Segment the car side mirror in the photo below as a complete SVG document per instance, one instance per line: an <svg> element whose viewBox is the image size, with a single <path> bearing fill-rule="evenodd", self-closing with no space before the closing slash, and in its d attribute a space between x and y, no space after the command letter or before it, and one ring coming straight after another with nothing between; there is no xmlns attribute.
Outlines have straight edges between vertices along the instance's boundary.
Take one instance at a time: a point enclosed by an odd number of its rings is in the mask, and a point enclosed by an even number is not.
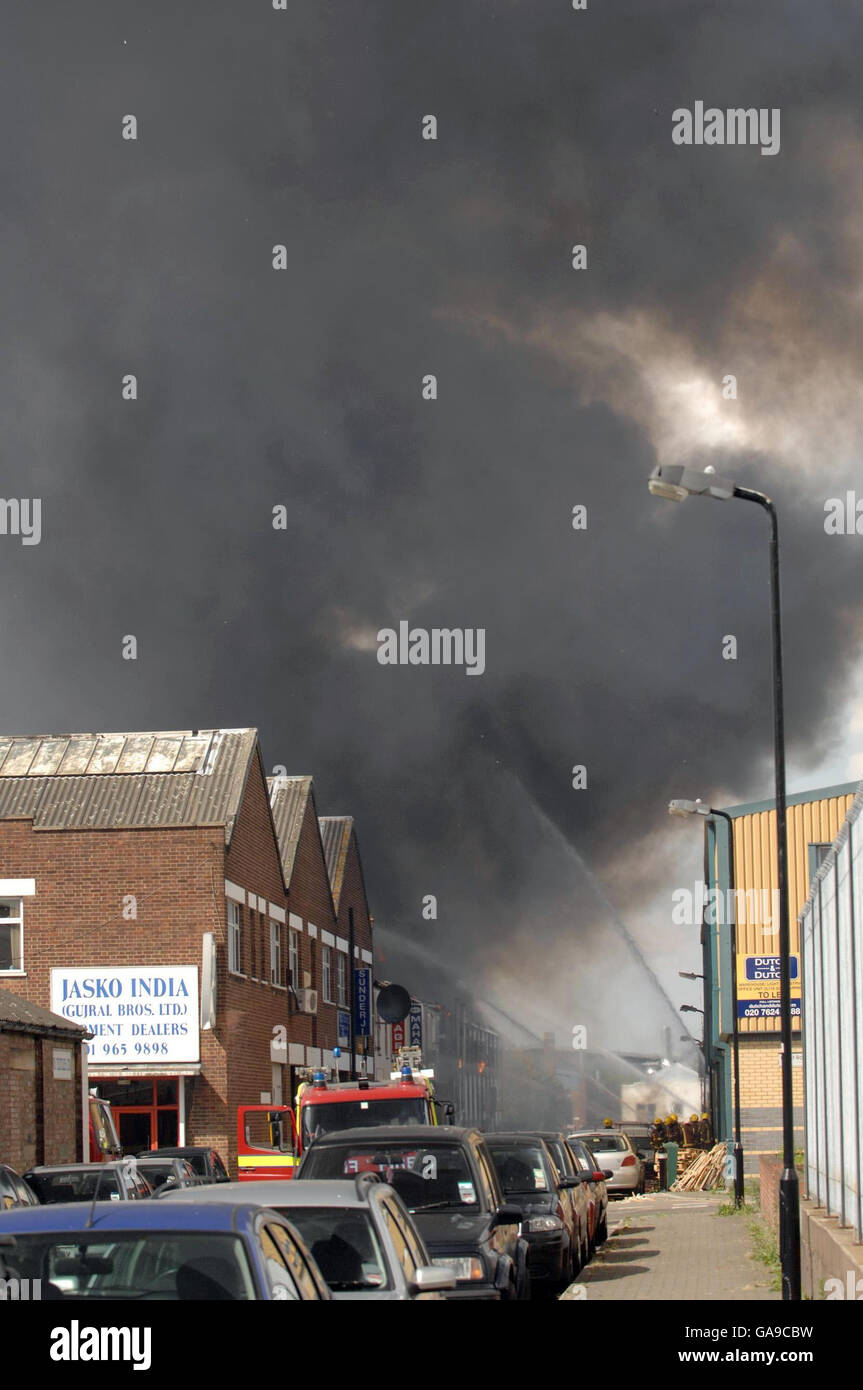
<svg viewBox="0 0 863 1390"><path fill-rule="evenodd" d="M504 1204L494 1212L490 1224L491 1229L504 1225L520 1225L523 1218L523 1213L521 1208L514 1205Z"/></svg>
<svg viewBox="0 0 863 1390"><path fill-rule="evenodd" d="M455 1271L450 1267L424 1266L416 1269L409 1287L412 1296L421 1293L440 1291L454 1289L457 1284Z"/></svg>
<svg viewBox="0 0 863 1390"><path fill-rule="evenodd" d="M581 1175L570 1175L562 1178L560 1185L563 1188L573 1188L579 1186L582 1181Z"/></svg>
<svg viewBox="0 0 863 1390"><path fill-rule="evenodd" d="M610 1179L614 1177L614 1173L613 1170L604 1169L602 1171L602 1175L604 1179Z"/></svg>

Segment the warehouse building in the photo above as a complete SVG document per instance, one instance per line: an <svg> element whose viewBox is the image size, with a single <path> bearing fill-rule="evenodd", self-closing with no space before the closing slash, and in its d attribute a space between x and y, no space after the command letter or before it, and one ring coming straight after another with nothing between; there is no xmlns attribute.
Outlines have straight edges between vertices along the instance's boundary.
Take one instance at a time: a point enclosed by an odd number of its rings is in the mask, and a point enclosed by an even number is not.
<svg viewBox="0 0 863 1390"><path fill-rule="evenodd" d="M781 1054L778 963L777 815L773 800L725 808L733 823L737 961L732 962L728 828L722 820L707 822L707 906L702 936L704 985L705 1041L714 1124L718 1139L733 1137L732 1042L733 1034L731 970L737 972L740 1063L741 1132L746 1172L758 1173L760 1156L775 1155L782 1147ZM791 940L792 1056L796 1148L803 1148L803 1062L800 1034L801 990L799 915L807 899L812 879L831 846L853 802L859 784L849 783L787 797L789 911Z"/></svg>
<svg viewBox="0 0 863 1390"><path fill-rule="evenodd" d="M331 891L310 778L278 778L269 789L255 728L186 731L0 738L0 987L89 1031L89 1085L113 1103L122 1144L128 1152L179 1144L212 1144L232 1165L236 1156L236 1106L289 1099L300 1067L331 1063L354 982ZM355 909L355 966L370 970L372 945L369 914Z"/></svg>

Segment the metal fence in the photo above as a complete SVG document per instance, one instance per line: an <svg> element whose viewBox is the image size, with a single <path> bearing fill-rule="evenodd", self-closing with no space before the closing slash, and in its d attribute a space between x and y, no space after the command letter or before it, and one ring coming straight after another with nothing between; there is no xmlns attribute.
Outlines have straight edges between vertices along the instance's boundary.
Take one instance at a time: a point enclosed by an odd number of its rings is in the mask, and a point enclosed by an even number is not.
<svg viewBox="0 0 863 1390"><path fill-rule="evenodd" d="M806 1174L808 1196L863 1240L863 821L863 783L845 821L824 861L813 876L809 897L800 915L804 1062Z"/></svg>

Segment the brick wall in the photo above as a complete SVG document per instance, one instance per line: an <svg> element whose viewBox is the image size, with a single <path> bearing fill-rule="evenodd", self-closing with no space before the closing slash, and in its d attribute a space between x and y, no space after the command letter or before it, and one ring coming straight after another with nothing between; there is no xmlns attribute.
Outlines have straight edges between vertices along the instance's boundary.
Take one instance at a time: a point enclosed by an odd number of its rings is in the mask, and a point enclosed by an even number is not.
<svg viewBox="0 0 863 1390"><path fill-rule="evenodd" d="M782 1123L781 1052L779 1037L753 1034L740 1038L741 1113L741 1135L747 1172L758 1173L761 1155L774 1155L782 1150ZM792 1073L796 1147L803 1147L803 1067L793 1066ZM794 1056L800 1056L799 1047L793 1047Z"/></svg>
<svg viewBox="0 0 863 1390"><path fill-rule="evenodd" d="M21 1173L33 1165L77 1161L81 1158L80 1076L80 1046L76 1042L9 1031L0 1033L0 1160ZM72 1050L72 1078L54 1078L53 1053L55 1049Z"/></svg>

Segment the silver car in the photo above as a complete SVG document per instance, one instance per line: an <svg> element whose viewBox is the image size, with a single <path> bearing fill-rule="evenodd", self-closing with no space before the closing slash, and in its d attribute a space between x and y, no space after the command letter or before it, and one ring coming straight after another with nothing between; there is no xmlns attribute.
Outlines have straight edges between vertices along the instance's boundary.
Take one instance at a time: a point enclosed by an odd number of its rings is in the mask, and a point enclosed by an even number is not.
<svg viewBox="0 0 863 1390"><path fill-rule="evenodd" d="M443 1291L456 1288L456 1273L450 1268L434 1267L412 1217L396 1191L368 1173L339 1180L263 1180L165 1192L162 1202L257 1202L280 1213L298 1229L336 1300L403 1301L441 1299Z"/></svg>
<svg viewBox="0 0 863 1390"><path fill-rule="evenodd" d="M612 1176L605 1181L609 1195L623 1196L645 1192L645 1165L627 1135L620 1130L602 1129L597 1131L581 1131L574 1136L584 1142L595 1158L599 1169L611 1171Z"/></svg>

